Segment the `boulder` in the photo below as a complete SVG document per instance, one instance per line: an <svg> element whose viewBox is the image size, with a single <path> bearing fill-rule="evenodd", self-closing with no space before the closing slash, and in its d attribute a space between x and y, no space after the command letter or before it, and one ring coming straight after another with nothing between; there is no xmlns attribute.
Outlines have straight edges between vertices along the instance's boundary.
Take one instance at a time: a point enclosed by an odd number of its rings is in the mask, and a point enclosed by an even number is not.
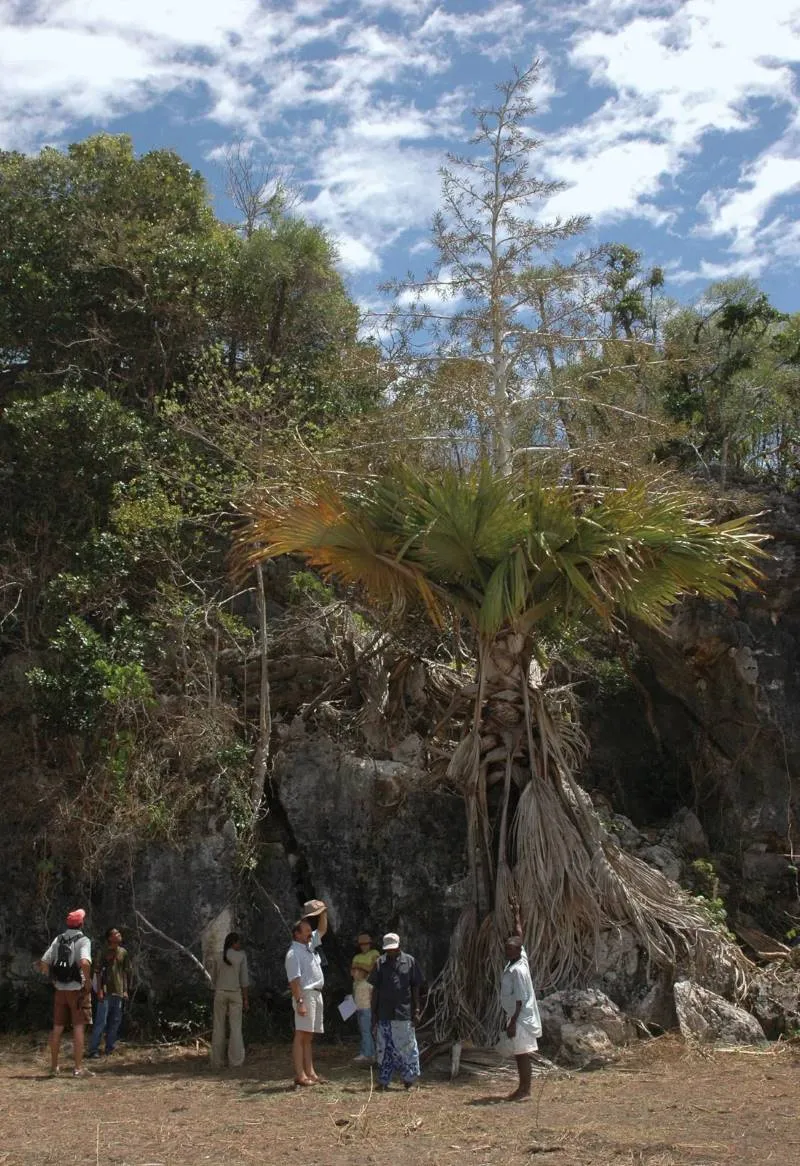
<svg viewBox="0 0 800 1166"><path fill-rule="evenodd" d="M629 818L624 815L615 813L608 819L608 827L610 832L622 849L634 852L647 843L645 838Z"/></svg>
<svg viewBox="0 0 800 1166"><path fill-rule="evenodd" d="M673 990L678 1021L681 1032L686 1040L732 1045L764 1043L766 1038L762 1028L755 1016L690 980L681 980L674 984Z"/></svg>
<svg viewBox="0 0 800 1166"><path fill-rule="evenodd" d="M568 1023L561 1028L561 1044L555 1058L561 1063L585 1070L598 1069L615 1062L620 1052L604 1030L594 1025L576 1025Z"/></svg>
<svg viewBox="0 0 800 1166"><path fill-rule="evenodd" d="M675 814L669 824L665 837L674 838L676 842L690 859L707 857L710 852L710 845L705 831L696 814L687 807L682 807Z"/></svg>
<svg viewBox="0 0 800 1166"><path fill-rule="evenodd" d="M662 974L654 983L644 985L640 992L634 995L626 1006L628 1015L636 1020L641 1021L650 1031L657 1030L665 1031L676 1027L677 1020L670 976Z"/></svg>
<svg viewBox="0 0 800 1166"><path fill-rule="evenodd" d="M638 853L638 857L659 870L669 879L676 882L680 879L683 868L683 864L680 859L673 851L663 844L658 844L643 848Z"/></svg>
<svg viewBox="0 0 800 1166"><path fill-rule="evenodd" d="M595 954L595 964L592 987L599 989L620 1002L626 1002L634 991L641 978L642 950L634 933L630 928L623 926L604 929L600 934L598 944Z"/></svg>
<svg viewBox="0 0 800 1166"><path fill-rule="evenodd" d="M753 1013L769 1038L775 1039L793 1034L800 1028L800 969L791 967L788 963L781 961L761 970L750 986L748 1001Z"/></svg>
<svg viewBox="0 0 800 1166"><path fill-rule="evenodd" d="M618 1049L635 1036L635 1027L607 995L596 989L571 989L552 993L540 1001L543 1046L554 1053L559 1061L576 1067L592 1068L609 1063L616 1057Z"/></svg>

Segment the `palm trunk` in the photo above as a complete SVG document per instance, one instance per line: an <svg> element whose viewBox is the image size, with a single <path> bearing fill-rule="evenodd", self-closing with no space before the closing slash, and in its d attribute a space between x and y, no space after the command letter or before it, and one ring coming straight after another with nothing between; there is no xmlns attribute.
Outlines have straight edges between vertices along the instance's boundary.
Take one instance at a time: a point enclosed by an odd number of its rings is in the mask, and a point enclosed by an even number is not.
<svg viewBox="0 0 800 1166"><path fill-rule="evenodd" d="M628 928L655 967L673 967L679 955L688 964L712 966L715 961L728 976L730 988L742 980L742 954L711 929L701 909L658 871L622 851L607 832L575 776L583 750L583 738L574 721L567 720L531 673L533 641L510 631L480 648L474 720L452 759L449 774L464 789L469 835L467 842L474 897L454 933L449 961L435 989L439 1036L493 1044L499 1034L500 1017L497 987L502 966L503 940L512 927L511 896L518 898L526 925L526 944L538 969L538 989L553 989L591 981L603 932Z"/></svg>

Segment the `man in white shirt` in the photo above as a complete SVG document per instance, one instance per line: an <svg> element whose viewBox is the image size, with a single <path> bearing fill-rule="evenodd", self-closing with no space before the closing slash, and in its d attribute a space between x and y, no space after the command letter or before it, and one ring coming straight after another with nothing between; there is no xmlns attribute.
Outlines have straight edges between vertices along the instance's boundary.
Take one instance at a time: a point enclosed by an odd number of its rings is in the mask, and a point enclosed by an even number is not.
<svg viewBox="0 0 800 1166"><path fill-rule="evenodd" d="M312 1045L314 1033L323 1033L323 997L324 975L318 949L328 928L326 905L317 899L304 904L304 917L294 925L292 933L293 939L285 960L286 971L293 1002L295 1026L295 1034L292 1048L295 1086L311 1086L322 1081L313 1066Z"/></svg>
<svg viewBox="0 0 800 1166"><path fill-rule="evenodd" d="M54 1024L50 1040L51 1062L50 1076L57 1076L61 1039L67 1022L71 1021L73 1034L74 1076L89 1075L82 1066L85 1038L85 1025L92 1023L90 978L91 972L91 943L81 930L85 917L84 909L76 909L67 915L66 922L67 928L52 941L39 964L40 970L46 974L52 972L55 991L54 1002Z"/></svg>

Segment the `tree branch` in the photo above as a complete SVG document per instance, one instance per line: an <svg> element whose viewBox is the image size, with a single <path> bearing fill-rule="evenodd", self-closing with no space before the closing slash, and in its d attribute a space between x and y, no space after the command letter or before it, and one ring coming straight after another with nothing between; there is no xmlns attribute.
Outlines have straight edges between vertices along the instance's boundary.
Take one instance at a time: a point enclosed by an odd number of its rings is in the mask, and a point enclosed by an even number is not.
<svg viewBox="0 0 800 1166"><path fill-rule="evenodd" d="M202 973L209 984L213 984L212 977L201 961L186 947L156 927L136 908L134 913L141 923L153 933L178 950L188 957Z"/></svg>

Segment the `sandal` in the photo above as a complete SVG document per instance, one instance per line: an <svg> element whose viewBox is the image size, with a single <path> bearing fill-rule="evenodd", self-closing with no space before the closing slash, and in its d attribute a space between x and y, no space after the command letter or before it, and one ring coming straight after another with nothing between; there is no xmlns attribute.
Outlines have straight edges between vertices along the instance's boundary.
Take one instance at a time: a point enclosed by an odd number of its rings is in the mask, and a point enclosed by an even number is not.
<svg viewBox="0 0 800 1166"><path fill-rule="evenodd" d="M315 1081L308 1079L300 1079L294 1078L294 1087L310 1087L314 1085Z"/></svg>

